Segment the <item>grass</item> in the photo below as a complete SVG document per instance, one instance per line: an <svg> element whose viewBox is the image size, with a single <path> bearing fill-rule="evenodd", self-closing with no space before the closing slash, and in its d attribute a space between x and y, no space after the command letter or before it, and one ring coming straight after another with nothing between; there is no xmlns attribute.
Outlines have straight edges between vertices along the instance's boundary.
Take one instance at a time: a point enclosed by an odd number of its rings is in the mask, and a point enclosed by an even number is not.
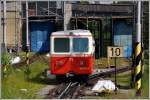
<svg viewBox="0 0 150 100"><path fill-rule="evenodd" d="M95 68L107 68L109 66L114 66L115 65L114 62L115 62L114 58L108 58L110 59L106 58L102 58L100 59L96 59L95 62ZM119 58L117 58L116 62L117 60L117 67L124 66L129 66L131 62L131 59Z"/></svg>
<svg viewBox="0 0 150 100"><path fill-rule="evenodd" d="M19 69L11 68L13 67L9 66L9 73L8 71L9 75L8 76L3 78L2 81L2 98L5 99L27 99L40 98L42 98L35 94L39 91L39 89L45 86L44 79L39 75L47 68L49 67L46 64L39 60L40 61L37 61L31 64L30 67L31 73L29 77L30 77L30 78L28 82L25 78L25 74L24 73L25 67L23 67Z"/></svg>
<svg viewBox="0 0 150 100"><path fill-rule="evenodd" d="M36 94L39 90L47 85L47 84L45 81L45 79L41 73L46 69L49 68L47 64L45 63L40 59L39 60L31 64L30 67L31 73L28 82L25 78L25 74L24 73L25 67L21 67L20 69L12 68L13 67L9 66L9 71L6 73L9 73L8 76L2 79L2 98L5 99L40 99L44 97L41 97ZM135 99L135 89L128 89L130 85L130 80L131 76L130 72L126 72L117 75L117 83L120 87L119 88L120 91L119 91L116 96L114 93L106 94L101 94L98 96L93 96L95 97L90 96L84 97L90 99L88 98L105 99ZM149 94L149 85L149 65L148 60L145 60L145 68L144 75L142 79L142 96L139 98L148 98ZM108 58L101 58L103 59L96 60L95 65L98 65L100 62L101 66L102 66L106 67L107 59ZM117 65L127 65L125 64L129 61L125 59L125 63L123 59L118 59L117 62L118 62ZM111 79L113 82L114 80L114 76L108 79ZM113 59L111 59L111 63L113 66ZM23 56L26 54L24 53L20 54Z"/></svg>
<svg viewBox="0 0 150 100"><path fill-rule="evenodd" d="M145 65L144 70L144 74L142 80L142 98L148 98L149 96L149 60L145 60L144 65L145 63L144 67Z"/></svg>

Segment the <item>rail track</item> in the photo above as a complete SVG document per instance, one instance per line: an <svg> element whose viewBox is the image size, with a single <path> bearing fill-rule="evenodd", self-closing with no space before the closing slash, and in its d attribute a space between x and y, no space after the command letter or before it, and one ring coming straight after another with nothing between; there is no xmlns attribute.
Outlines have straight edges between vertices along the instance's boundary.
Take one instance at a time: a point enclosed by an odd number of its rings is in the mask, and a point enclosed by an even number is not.
<svg viewBox="0 0 150 100"><path fill-rule="evenodd" d="M104 78L108 77L113 74L115 74L115 69L111 69L113 70L102 72L100 72L96 74L94 74L90 76L89 77L87 81L88 82L77 82L79 81L74 82L62 83L55 88L49 91L49 93L47 97L47 99L78 99L84 95L83 91L87 84L94 85L95 82L99 80L99 78ZM118 74L119 73L125 72L131 70L131 67L130 69L127 65L126 67L119 68L116 70Z"/></svg>

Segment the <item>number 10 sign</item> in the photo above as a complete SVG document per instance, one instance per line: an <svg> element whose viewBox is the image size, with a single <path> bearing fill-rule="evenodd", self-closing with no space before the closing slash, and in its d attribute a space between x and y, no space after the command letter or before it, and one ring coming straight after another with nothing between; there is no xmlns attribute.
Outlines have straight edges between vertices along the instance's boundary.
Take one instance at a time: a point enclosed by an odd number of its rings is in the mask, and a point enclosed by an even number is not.
<svg viewBox="0 0 150 100"><path fill-rule="evenodd" d="M123 57L124 56L123 47L116 47L108 46L107 49L107 56L110 57Z"/></svg>

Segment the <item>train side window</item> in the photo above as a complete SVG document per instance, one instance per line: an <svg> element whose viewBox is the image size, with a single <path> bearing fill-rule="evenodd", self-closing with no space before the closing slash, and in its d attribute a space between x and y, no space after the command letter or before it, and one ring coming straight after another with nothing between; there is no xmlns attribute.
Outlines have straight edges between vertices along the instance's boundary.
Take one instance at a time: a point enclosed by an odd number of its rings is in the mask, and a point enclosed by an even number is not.
<svg viewBox="0 0 150 100"><path fill-rule="evenodd" d="M59 53L69 52L70 50L70 39L68 38L54 38L54 52L58 52L56 53L60 52Z"/></svg>
<svg viewBox="0 0 150 100"><path fill-rule="evenodd" d="M89 46L88 38L73 38L73 52L88 52Z"/></svg>

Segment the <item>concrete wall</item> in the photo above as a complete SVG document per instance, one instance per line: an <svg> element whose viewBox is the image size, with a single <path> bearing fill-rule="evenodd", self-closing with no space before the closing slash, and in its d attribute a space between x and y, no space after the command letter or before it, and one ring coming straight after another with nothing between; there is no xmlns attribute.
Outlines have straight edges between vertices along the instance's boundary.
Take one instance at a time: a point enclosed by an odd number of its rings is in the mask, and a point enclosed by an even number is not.
<svg viewBox="0 0 150 100"><path fill-rule="evenodd" d="M10 11L12 12L7 12L7 24L6 22L7 30L7 36L6 34L7 38L7 45L8 47L12 47L16 45L16 44L20 45L17 43L20 43L20 39L21 31L20 32L21 28L21 15L20 17L19 12L18 12Z"/></svg>
<svg viewBox="0 0 150 100"><path fill-rule="evenodd" d="M71 2L66 2L64 6L64 30L70 29L69 24L70 20L72 16L72 6Z"/></svg>
<svg viewBox="0 0 150 100"><path fill-rule="evenodd" d="M7 9L6 16L6 28L7 26L6 31L6 43L8 47L8 48L12 48L12 47L16 46L17 43L20 47L21 45L21 37L20 39L21 35L21 29L22 25L20 24L22 24L21 15L21 2L6 2L6 11ZM3 23L4 25L3 20L3 6L2 8L2 14L1 12L2 16L2 33L3 31Z"/></svg>

